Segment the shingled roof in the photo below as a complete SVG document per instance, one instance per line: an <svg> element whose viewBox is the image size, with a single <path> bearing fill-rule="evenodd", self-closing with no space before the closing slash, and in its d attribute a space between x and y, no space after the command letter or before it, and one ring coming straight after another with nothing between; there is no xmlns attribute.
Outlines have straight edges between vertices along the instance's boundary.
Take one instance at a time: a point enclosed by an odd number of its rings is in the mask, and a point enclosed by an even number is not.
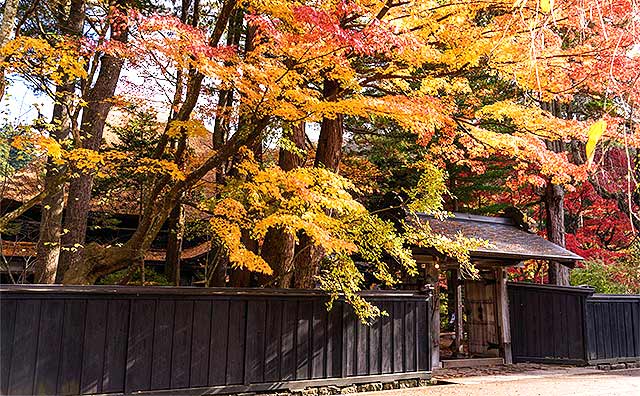
<svg viewBox="0 0 640 396"><path fill-rule="evenodd" d="M460 232L466 237L472 237L488 241L491 246L479 248L470 252L472 257L483 258L509 259L522 260L535 259L552 260L565 263L572 263L583 258L576 254L537 235L524 230L517 226L511 218L493 217L454 213L454 217L443 220L439 220L427 215L419 215L420 221L427 222L435 232L448 236L453 237Z"/></svg>

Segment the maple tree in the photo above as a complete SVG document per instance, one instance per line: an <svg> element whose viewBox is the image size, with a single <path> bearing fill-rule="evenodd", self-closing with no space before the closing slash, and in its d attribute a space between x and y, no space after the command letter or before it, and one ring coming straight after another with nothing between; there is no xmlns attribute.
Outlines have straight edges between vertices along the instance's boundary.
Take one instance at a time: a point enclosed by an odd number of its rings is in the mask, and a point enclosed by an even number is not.
<svg viewBox="0 0 640 396"><path fill-rule="evenodd" d="M182 205L189 194L199 195L213 213L217 248L225 249L232 266L262 272L296 270L295 286L311 287L319 277L326 290L350 276L340 290L356 291L359 285L358 271L347 256L356 252L382 264L372 245L364 248L342 228L353 226L337 212L354 213L377 224L381 239L397 234L364 209L384 200L369 192L391 193L401 187L402 209L437 211L446 190L442 181L449 170L449 189L458 208L495 210L509 204L530 208L544 196L557 221L567 201L567 216L582 216L596 205L601 211L616 205L619 215L610 227L621 247L636 236L637 206L635 156L640 142L633 112L637 100L638 46L634 33L638 20L634 2L558 1L406 1L373 0L309 1L225 1L206 4L185 1L174 10L128 9L125 1L96 5L73 0L55 38L44 37L35 29L18 29L15 39L4 44L0 54L5 72L42 86L56 103L51 121L24 125L20 136L11 138L15 150L38 151L48 157L46 189L22 208L41 202L44 209L38 258L42 263L40 280L85 284L141 260L167 220L177 229ZM144 177L146 194L140 200L140 220L130 238L117 247L85 242L86 221L95 180L129 176ZM155 113L154 132L141 154L115 148L102 141L107 115L113 108ZM403 243L427 244L465 262L464 241L451 241L425 231L402 236ZM589 250L599 231L585 222L570 233L569 247ZM625 171L611 176L615 183L603 184L598 175L607 159L626 152ZM311 181L329 190L321 191L328 203L298 202L293 191L313 191ZM482 174L487 188L468 203L460 192L465 185L472 192ZM319 126L319 142L311 149L305 140L305 124ZM278 168L269 163L268 141L279 141ZM247 174L242 146L251 150L259 165ZM258 211L250 193L262 189L268 202ZM359 146L357 150L343 154L344 139ZM383 181L387 175L402 175L407 183ZM329 272L319 273L325 259L334 259ZM559 243L564 240L564 230L548 232ZM369 155L372 144L382 144L382 154ZM264 215L267 207L277 212L280 220ZM19 211L3 217L1 225L15 218ZM296 261L285 264L273 261L274 256ZM172 238L174 261L179 232ZM253 214L241 220L234 210ZM314 165L305 164L308 149ZM202 147L203 139L211 139L211 147ZM65 204L63 189L68 184L69 194Z"/></svg>

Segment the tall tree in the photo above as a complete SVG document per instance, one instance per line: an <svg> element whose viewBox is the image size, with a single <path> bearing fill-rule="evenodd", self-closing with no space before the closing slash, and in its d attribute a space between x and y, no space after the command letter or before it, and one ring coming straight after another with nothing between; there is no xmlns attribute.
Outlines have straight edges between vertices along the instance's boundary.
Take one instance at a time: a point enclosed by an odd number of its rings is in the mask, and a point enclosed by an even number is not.
<svg viewBox="0 0 640 396"><path fill-rule="evenodd" d="M100 63L99 70L92 87L89 80L85 85L83 99L86 103L82 113L80 128L78 147L93 152L99 152L101 147L103 134L107 117L113 105L113 98L125 60L114 54L104 53L99 53L94 56L95 61ZM64 223L65 233L61 236L62 250L59 261L56 282L62 282L64 272L70 267L78 265L83 259L84 246L87 230L87 221L91 204L93 186L95 174L94 170L90 169L85 172L81 171L69 184ZM108 35L112 43L125 44L128 38L129 23L126 14L126 0L113 0L110 4L110 9L107 17L109 21L108 30L103 33L105 37Z"/></svg>
<svg viewBox="0 0 640 396"><path fill-rule="evenodd" d="M43 199L42 204L40 224L40 233L37 245L37 252L35 268L35 283L53 283L56 278L59 257L61 252L62 219L64 207L64 185L59 181L60 173L65 172L64 168L49 157L46 168L46 174L44 180L45 190L49 186L55 186L53 191ZM73 78L69 78L61 84L56 87L53 114L51 123L54 127L53 136L58 143L67 138L75 127L73 116L74 110L73 105L77 81ZM77 40L81 36L85 18L84 7L85 9L85 0L72 0L67 13L62 17L62 21L59 27L60 32Z"/></svg>

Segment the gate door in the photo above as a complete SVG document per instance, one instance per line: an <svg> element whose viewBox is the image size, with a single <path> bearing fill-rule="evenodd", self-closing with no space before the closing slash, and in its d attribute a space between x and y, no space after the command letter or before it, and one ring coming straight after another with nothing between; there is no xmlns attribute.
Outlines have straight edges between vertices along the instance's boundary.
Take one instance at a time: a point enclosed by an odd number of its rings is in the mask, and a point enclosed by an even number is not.
<svg viewBox="0 0 640 396"><path fill-rule="evenodd" d="M467 317L469 353L472 356L477 356L496 357L500 356L499 349L499 342L497 318L496 296L495 287L496 283L495 279L472 280L465 281L465 308ZM483 274L483 277L488 275Z"/></svg>

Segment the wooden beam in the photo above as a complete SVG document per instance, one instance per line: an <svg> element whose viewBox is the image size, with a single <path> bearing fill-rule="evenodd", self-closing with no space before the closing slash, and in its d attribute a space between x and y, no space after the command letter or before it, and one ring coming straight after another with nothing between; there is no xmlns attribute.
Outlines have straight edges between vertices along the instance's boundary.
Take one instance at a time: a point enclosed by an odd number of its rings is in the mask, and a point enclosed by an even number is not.
<svg viewBox="0 0 640 396"><path fill-rule="evenodd" d="M455 347L454 354L458 355L463 353L463 339L464 335L463 318L462 287L463 283L461 279L459 269L450 272L453 279L452 279L454 287L454 295L455 317L454 323L455 329L455 338L454 343Z"/></svg>
<svg viewBox="0 0 640 396"><path fill-rule="evenodd" d="M425 280L427 284L433 285L433 297L431 303L431 311L429 316L429 320L431 328L431 364L432 369L441 367L440 362L440 300L439 295L440 291L438 286L440 273L439 264L437 263L427 265L425 269Z"/></svg>
<svg viewBox="0 0 640 396"><path fill-rule="evenodd" d="M496 291L498 315L498 319L500 342L500 349L503 354L505 364L512 364L513 362L511 347L511 340L510 325L509 312L507 288L507 275L504 268L496 268Z"/></svg>

